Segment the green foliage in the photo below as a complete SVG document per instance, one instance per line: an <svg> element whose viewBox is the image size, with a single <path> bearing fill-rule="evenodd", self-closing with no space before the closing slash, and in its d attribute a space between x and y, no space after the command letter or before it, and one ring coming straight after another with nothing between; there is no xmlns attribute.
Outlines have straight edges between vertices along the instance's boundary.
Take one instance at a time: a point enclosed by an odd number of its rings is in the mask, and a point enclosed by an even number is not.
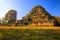
<svg viewBox="0 0 60 40"><path fill-rule="evenodd" d="M56 19L57 23L57 25L60 26L60 17L56 16L52 16Z"/></svg>
<svg viewBox="0 0 60 40"><path fill-rule="evenodd" d="M1 24L1 18L0 20L0 26Z"/></svg>
<svg viewBox="0 0 60 40"><path fill-rule="evenodd" d="M38 29L33 30L25 29L26 30L20 29L13 30L11 29L9 30L0 30L0 40L60 40L60 31L55 30L57 31L51 30L36 30Z"/></svg>
<svg viewBox="0 0 60 40"><path fill-rule="evenodd" d="M4 19L3 17L4 25L11 25L16 21L16 17L17 13L15 10L9 10L5 15Z"/></svg>

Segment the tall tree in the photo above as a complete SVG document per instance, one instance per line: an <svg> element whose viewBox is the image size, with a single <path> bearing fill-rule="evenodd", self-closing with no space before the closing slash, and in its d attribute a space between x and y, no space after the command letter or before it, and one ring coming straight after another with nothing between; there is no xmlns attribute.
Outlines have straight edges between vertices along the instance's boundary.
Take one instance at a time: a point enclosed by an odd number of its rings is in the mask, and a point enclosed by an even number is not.
<svg viewBox="0 0 60 40"><path fill-rule="evenodd" d="M12 24L16 21L17 15L17 11L12 9L13 10L9 10L5 15L5 18L4 19L7 25L11 25Z"/></svg>
<svg viewBox="0 0 60 40"><path fill-rule="evenodd" d="M56 19L57 23L57 24L55 25L60 26L60 17L56 16L52 16Z"/></svg>
<svg viewBox="0 0 60 40"><path fill-rule="evenodd" d="M2 21L0 17L0 27L2 25Z"/></svg>

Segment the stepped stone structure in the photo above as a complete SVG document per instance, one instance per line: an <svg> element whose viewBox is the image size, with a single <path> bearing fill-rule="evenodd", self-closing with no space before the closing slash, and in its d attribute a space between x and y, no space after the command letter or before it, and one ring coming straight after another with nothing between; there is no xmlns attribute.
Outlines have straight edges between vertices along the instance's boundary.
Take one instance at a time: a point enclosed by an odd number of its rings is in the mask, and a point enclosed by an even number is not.
<svg viewBox="0 0 60 40"><path fill-rule="evenodd" d="M21 18L23 19L17 20L16 21L17 17L17 11L13 10L13 9L8 11L5 15L5 16L2 21L2 25L6 25L10 26L8 25L13 26L11 25L20 26L27 26L25 25L34 26L57 26L57 24L59 24L55 18L48 13L45 9L46 8L41 7L43 6L37 5L39 6L36 6L33 8L32 9L28 14L25 14L27 15ZM0 23L1 25L1 21L0 19Z"/></svg>
<svg viewBox="0 0 60 40"><path fill-rule="evenodd" d="M32 17L32 23L31 21L30 25L39 26L54 26L54 20L50 14L42 7L41 6L37 6L33 8L31 12L30 12L33 16ZM33 14L34 14L35 15L33 15Z"/></svg>
<svg viewBox="0 0 60 40"><path fill-rule="evenodd" d="M38 26L54 26L55 24L55 20L45 9L41 6L39 5L33 8L32 9L26 16L22 17L22 21L24 22L21 22L25 24L25 25Z"/></svg>

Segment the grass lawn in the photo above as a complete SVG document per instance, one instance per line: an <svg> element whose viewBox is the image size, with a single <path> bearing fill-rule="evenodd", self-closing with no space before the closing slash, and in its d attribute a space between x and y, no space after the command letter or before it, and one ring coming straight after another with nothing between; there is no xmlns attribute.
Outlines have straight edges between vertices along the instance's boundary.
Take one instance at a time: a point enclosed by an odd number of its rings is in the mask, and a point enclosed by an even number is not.
<svg viewBox="0 0 60 40"><path fill-rule="evenodd" d="M60 30L44 30L32 29L13 29L15 30L11 29L7 30L8 29L0 29L0 40L60 40Z"/></svg>

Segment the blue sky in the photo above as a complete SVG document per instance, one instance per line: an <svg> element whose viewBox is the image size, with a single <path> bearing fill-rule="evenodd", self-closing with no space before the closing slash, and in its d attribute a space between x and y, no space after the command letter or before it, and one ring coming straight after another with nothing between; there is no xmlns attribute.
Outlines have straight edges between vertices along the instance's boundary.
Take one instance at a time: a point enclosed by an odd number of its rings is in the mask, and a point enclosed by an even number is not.
<svg viewBox="0 0 60 40"><path fill-rule="evenodd" d="M0 0L0 18L1 18L5 15L8 10L13 9L17 11L17 18L20 19L28 13L29 13L30 10L35 6L40 5L44 7L51 15L56 16L60 16L60 0Z"/></svg>

